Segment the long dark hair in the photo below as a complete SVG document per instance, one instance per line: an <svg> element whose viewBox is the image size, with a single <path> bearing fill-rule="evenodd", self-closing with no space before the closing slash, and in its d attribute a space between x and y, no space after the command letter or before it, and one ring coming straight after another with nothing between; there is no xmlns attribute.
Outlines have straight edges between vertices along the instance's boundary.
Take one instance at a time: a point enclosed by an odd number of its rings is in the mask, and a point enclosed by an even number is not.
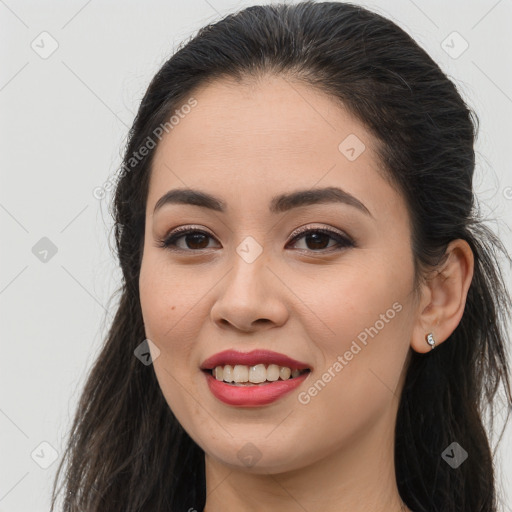
<svg viewBox="0 0 512 512"><path fill-rule="evenodd" d="M415 512L489 512L498 510L491 448L485 427L486 412L493 426L499 385L505 389L507 417L512 399L507 365L506 332L511 300L503 279L500 257L511 258L499 240L484 223L471 185L475 166L474 142L479 120L465 103L452 82L410 36L392 22L361 7L339 2L305 2L293 5L252 6L201 29L164 64L149 85L131 129L113 200L116 249L123 275L118 308L106 340L88 378L79 403L66 450L54 481L52 507L55 503L57 482L66 461L64 512L204 510L205 498L204 453L182 428L163 397L151 365L145 367L134 355L135 348L145 339L138 284L144 238L145 212L153 150L144 158L132 159L176 110L190 99L196 89L222 77L241 79L277 73L306 83L340 102L370 130L379 144L378 153L386 176L404 195L411 217L417 283L441 261L450 240L465 239L474 253L475 268L462 320L449 339L426 356L412 351L397 416L395 457L397 486L404 502ZM462 465L453 470L440 455L454 441L470 455Z"/></svg>

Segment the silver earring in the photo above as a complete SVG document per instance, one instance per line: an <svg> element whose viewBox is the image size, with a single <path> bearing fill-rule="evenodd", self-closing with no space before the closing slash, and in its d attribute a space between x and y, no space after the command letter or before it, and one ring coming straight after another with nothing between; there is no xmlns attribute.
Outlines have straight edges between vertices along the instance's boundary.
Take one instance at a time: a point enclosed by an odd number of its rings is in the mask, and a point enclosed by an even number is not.
<svg viewBox="0 0 512 512"><path fill-rule="evenodd" d="M433 336L433 333L429 333L426 338L427 343L430 345L432 350L435 348L435 340Z"/></svg>

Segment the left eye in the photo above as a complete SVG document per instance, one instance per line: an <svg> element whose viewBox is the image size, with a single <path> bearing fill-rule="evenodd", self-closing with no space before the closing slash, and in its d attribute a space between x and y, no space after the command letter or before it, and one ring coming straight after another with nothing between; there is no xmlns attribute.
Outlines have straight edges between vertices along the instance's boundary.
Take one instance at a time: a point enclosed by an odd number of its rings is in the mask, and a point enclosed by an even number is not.
<svg viewBox="0 0 512 512"><path fill-rule="evenodd" d="M349 237L328 229L318 229L308 229L301 232L292 239L292 242L303 238L312 242L313 247L308 247L305 249L319 249L321 250L329 248L334 248L338 250L348 247L354 247L354 242ZM336 242L334 246L328 247L324 247L324 242L330 240ZM305 245L308 245L307 241Z"/></svg>
<svg viewBox="0 0 512 512"><path fill-rule="evenodd" d="M347 236L331 230L317 228L311 229L303 230L292 238L291 242L299 240L303 238L306 240L306 245L310 245L305 249L310 251L332 249L334 246L338 250L349 247L354 247L354 242ZM170 236L158 242L158 247L162 247L174 251L196 252L196 251L208 249L208 239L213 237L208 233L200 230L192 229L183 229L170 234ZM187 248L180 247L177 242L184 238ZM336 242L333 246L325 246L325 242L329 243L329 240Z"/></svg>

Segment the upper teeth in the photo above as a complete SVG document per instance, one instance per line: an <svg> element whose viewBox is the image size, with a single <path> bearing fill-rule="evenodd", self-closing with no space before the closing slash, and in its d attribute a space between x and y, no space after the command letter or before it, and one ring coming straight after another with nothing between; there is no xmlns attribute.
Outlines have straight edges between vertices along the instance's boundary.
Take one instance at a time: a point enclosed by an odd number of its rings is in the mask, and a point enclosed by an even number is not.
<svg viewBox="0 0 512 512"><path fill-rule="evenodd" d="M271 364L266 368L264 364L258 364L253 366L240 365L230 366L232 365L218 366L213 369L213 376L218 380L222 380L226 382L233 382L237 383L250 382L255 384L267 381L277 381L280 377L283 381L300 375L300 370L294 369L293 371L289 368Z"/></svg>

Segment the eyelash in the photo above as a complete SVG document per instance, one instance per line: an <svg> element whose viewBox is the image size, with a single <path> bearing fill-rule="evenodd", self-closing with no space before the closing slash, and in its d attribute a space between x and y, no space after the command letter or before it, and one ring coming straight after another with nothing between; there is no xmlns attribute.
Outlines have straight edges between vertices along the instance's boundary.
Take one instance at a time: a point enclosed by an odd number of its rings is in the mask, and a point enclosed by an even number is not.
<svg viewBox="0 0 512 512"><path fill-rule="evenodd" d="M332 239L336 241L338 245L329 248L317 250L307 249L299 249L297 250L316 253L340 251L340 250L356 246L355 242L347 236L332 230L324 228L314 228L306 227L297 231L290 242L295 242L311 233L321 233L327 235ZM157 247L164 248L171 251L178 252L199 252L207 250L209 248L201 249L182 249L176 247L176 242L181 238L189 234L202 234L211 238L215 238L207 232L189 227L178 228L172 232L164 239L158 240Z"/></svg>

